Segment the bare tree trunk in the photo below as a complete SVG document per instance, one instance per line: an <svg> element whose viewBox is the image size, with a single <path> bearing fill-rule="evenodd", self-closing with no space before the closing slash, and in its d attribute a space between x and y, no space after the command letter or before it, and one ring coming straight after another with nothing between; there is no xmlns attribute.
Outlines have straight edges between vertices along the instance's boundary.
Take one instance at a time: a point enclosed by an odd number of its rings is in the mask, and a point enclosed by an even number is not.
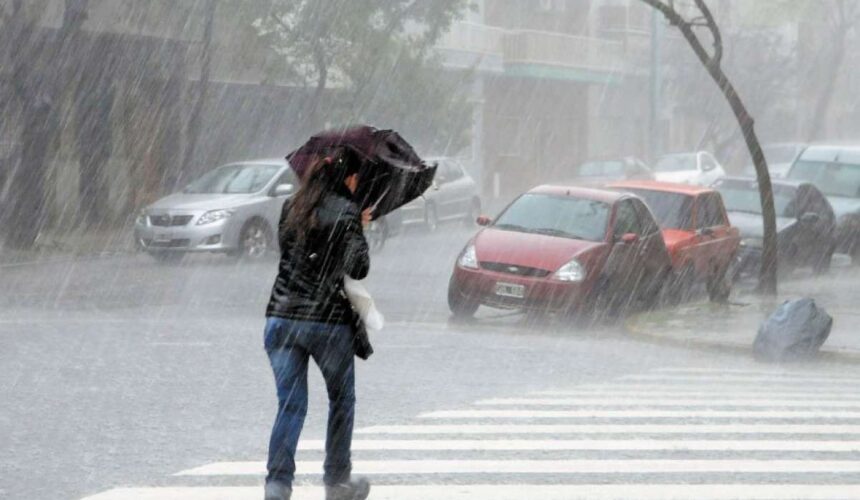
<svg viewBox="0 0 860 500"><path fill-rule="evenodd" d="M217 4L217 0L206 0L205 10L204 31L201 50L201 68L200 79L198 83L198 94L191 111L191 115L188 122L188 142L182 164L182 171L189 172L194 162L202 127L201 123L203 110L210 83L211 71L212 41Z"/></svg>
<svg viewBox="0 0 860 500"><path fill-rule="evenodd" d="M645 3L661 12L671 24L677 26L698 58L722 92L733 112L743 134L744 139L754 163L758 182L762 209L764 231L762 263L760 271L758 289L761 293L777 294L777 264L776 225L772 186L765 158L754 128L754 120L749 114L739 94L721 68L721 62L723 50L720 32L704 0L694 0L714 38L714 55L708 54L693 29L693 24L685 20L674 8L671 4L667 5L659 0L641 0Z"/></svg>

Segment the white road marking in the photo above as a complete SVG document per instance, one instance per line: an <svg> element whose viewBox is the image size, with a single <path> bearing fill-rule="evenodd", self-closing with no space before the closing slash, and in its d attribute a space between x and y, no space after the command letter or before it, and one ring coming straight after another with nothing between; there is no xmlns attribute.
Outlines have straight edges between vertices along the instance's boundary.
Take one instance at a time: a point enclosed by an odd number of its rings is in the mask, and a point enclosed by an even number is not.
<svg viewBox="0 0 860 500"><path fill-rule="evenodd" d="M778 460L724 459L702 460L632 459L628 460L610 459L603 460L582 459L578 460L374 460L354 461L352 472L356 475L433 474L617 474L724 473L744 474L763 473L775 474L784 473L824 473L833 474L846 473L855 474L860 473L860 461L842 460ZM262 476L266 474L265 462L217 462L179 472L175 476ZM322 475L323 461L299 461L296 465L296 475Z"/></svg>
<svg viewBox="0 0 860 500"><path fill-rule="evenodd" d="M813 402L803 399L782 399L738 398L724 399L713 396L709 399L696 399L672 398L660 399L645 395L638 397L568 398L501 398L481 400L474 404L481 406L703 406L707 407L726 406L769 407L800 407L804 408L843 407L860 408L860 399L852 401L838 400L817 400Z"/></svg>
<svg viewBox="0 0 860 500"><path fill-rule="evenodd" d="M627 375L620 377L621 380L698 383L705 382L734 382L745 383L750 382L776 384L788 383L795 384L801 383L805 384L816 383L822 383L844 385L853 385L860 388L860 378L837 376L815 376L793 375L752 375L748 376L740 375L691 375L647 373L643 374Z"/></svg>
<svg viewBox="0 0 860 500"><path fill-rule="evenodd" d="M754 500L795 500L799 498L810 500L828 500L857 498L859 485L855 484L834 484L828 485L806 484L776 485L772 484L633 484L530 485L442 485L372 486L371 497L375 500L437 500L443 498L449 500L521 500L527 498L554 500L592 499L599 500L636 498L640 500L735 500L739 498ZM85 498L85 500L258 500L262 495L262 486L248 487L181 487L119 488ZM308 500L323 500L324 494L323 487L295 487L293 498Z"/></svg>
<svg viewBox="0 0 860 500"><path fill-rule="evenodd" d="M459 410L430 412L419 415L419 418L434 419L476 419L481 418L492 419L511 418L515 419L522 418L720 418L753 419L860 419L860 412L833 410L824 411L818 410L656 410L597 410L587 409L585 410Z"/></svg>
<svg viewBox="0 0 860 500"><path fill-rule="evenodd" d="M507 439L503 440L353 440L352 451L408 450L436 451L441 450L479 450L483 451L512 450L520 451L531 450L602 451L634 450L659 451L798 451L821 452L860 452L860 441L829 440L825 441L791 440L660 440L654 439L598 440L589 439L575 440L564 440L554 439L548 440L524 439L516 440ZM308 440L299 442L299 450L325 450L325 440Z"/></svg>
<svg viewBox="0 0 860 500"><path fill-rule="evenodd" d="M830 389L822 389L817 391L813 389L774 388L770 387L756 390L740 386L723 387L707 385L707 389L701 388L692 389L688 388L669 389L665 387L631 385L627 386L609 386L594 388L584 388L569 390L562 390L540 391L531 393L535 396L582 397L669 397L704 398L725 397L774 398L793 398L809 400L832 399L860 400L860 391L847 389L842 391L834 391Z"/></svg>
<svg viewBox="0 0 860 500"><path fill-rule="evenodd" d="M672 424L599 424L592 425L562 424L548 425L530 424L487 424L389 425L372 426L356 430L355 434L408 435L439 435L532 434L562 435L567 434L744 434L822 434L843 435L860 434L860 425L818 424L686 424L682 425Z"/></svg>

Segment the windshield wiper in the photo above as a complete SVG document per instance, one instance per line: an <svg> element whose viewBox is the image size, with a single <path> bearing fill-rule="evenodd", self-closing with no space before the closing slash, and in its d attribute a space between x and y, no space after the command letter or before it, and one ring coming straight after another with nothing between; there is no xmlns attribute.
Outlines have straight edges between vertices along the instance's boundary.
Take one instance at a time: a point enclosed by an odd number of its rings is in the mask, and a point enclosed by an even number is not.
<svg viewBox="0 0 860 500"><path fill-rule="evenodd" d="M504 223L502 224L496 224L492 226L498 229L509 230L528 233L533 231L532 230L523 226L515 224Z"/></svg>
<svg viewBox="0 0 860 500"><path fill-rule="evenodd" d="M531 230L535 233L553 236L565 237L575 239L585 239L578 235L564 231L559 229L549 228L539 228Z"/></svg>

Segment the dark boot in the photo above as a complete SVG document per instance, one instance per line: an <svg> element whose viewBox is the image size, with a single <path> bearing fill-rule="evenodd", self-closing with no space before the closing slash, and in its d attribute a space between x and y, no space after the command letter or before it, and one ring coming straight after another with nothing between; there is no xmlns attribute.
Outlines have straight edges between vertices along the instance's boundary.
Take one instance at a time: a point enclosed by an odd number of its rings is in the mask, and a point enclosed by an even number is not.
<svg viewBox="0 0 860 500"><path fill-rule="evenodd" d="M291 488L282 483L275 481L266 483L264 500L290 500L292 491Z"/></svg>
<svg viewBox="0 0 860 500"><path fill-rule="evenodd" d="M330 486L326 485L326 500L364 500L369 496L370 486L368 480L363 479L354 480Z"/></svg>

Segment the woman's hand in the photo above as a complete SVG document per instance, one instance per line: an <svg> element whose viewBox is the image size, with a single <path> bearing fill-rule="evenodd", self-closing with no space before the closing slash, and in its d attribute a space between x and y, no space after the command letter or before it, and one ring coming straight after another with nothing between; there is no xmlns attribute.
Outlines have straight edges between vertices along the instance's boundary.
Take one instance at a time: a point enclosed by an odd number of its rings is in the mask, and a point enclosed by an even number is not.
<svg viewBox="0 0 860 500"><path fill-rule="evenodd" d="M361 212L361 222L364 229L367 229L371 222L372 218L372 208L368 208Z"/></svg>

